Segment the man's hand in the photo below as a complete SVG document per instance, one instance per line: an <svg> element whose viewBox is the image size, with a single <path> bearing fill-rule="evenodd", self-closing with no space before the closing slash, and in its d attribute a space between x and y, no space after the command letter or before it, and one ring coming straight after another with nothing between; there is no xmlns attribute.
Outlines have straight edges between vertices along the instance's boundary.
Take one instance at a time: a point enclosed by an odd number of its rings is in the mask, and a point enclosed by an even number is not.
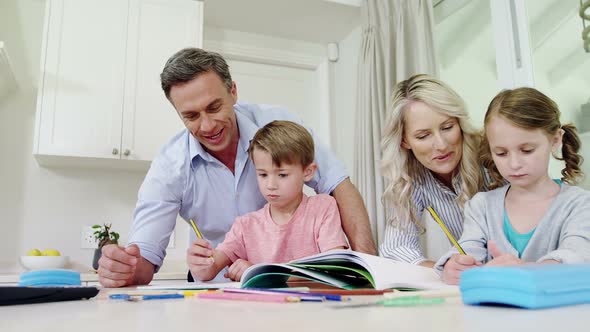
<svg viewBox="0 0 590 332"><path fill-rule="evenodd" d="M102 251L102 255L99 261L98 276L99 274L99 282L105 287L110 288L121 287L133 284L137 265L141 258L139 249L136 245L132 245L126 248L113 244L103 246Z"/></svg>
<svg viewBox="0 0 590 332"><path fill-rule="evenodd" d="M247 268L253 265L253 264L248 261L242 259L238 259L229 267L227 273L224 274L224 277L229 278L234 281L240 281L242 275Z"/></svg>
<svg viewBox="0 0 590 332"><path fill-rule="evenodd" d="M497 246L494 241L490 240L488 243L488 250L493 259L486 264L486 266L504 266L519 265L524 263L524 261L513 255L502 252Z"/></svg>
<svg viewBox="0 0 590 332"><path fill-rule="evenodd" d="M187 250L187 257L186 255L187 264L193 276L197 279L201 281L205 281L210 280L216 276L214 275L210 276L209 269L214 262L213 256L214 252L210 243L206 240L197 238L191 245Z"/></svg>
<svg viewBox="0 0 590 332"><path fill-rule="evenodd" d="M443 275L443 279L445 283L455 285L459 284L461 272L481 265L481 262L476 261L474 257L468 255L454 254L446 263L444 266Z"/></svg>

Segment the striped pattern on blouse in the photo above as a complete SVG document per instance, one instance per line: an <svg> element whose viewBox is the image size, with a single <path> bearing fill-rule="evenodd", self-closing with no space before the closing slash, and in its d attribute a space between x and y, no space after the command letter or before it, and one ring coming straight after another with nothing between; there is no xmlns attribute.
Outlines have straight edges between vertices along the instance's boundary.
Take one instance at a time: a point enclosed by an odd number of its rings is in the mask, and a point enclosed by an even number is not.
<svg viewBox="0 0 590 332"><path fill-rule="evenodd" d="M453 192L432 175L431 171L421 166L420 180L415 182L412 194L412 199L416 208L416 216L420 222L423 214L429 205L433 208L455 239L459 239L463 231L463 220L464 222L463 209L456 201L458 195L455 192L460 192L462 183L461 176L458 174L452 178L452 182ZM426 260L419 243L420 230L413 221L404 223L400 226L395 226L390 222L387 223L383 241L379 248L380 256L396 260L414 264L418 264ZM488 185L491 179L486 172L483 172L484 176L484 190L487 191ZM389 209L388 214L390 218L393 214L393 209Z"/></svg>

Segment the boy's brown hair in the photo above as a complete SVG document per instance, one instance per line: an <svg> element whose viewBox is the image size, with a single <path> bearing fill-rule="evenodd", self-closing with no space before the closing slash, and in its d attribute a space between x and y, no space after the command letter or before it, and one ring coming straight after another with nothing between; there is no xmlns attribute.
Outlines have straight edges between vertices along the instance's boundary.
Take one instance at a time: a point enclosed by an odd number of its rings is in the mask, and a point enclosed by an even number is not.
<svg viewBox="0 0 590 332"><path fill-rule="evenodd" d="M314 143L313 138L306 128L296 123L289 121L273 121L259 129L251 141L248 151L250 157L252 160L254 150L257 149L266 152L270 154L273 162L276 166L281 166L282 162L292 165L297 163L304 167L306 167L312 163L314 159Z"/></svg>

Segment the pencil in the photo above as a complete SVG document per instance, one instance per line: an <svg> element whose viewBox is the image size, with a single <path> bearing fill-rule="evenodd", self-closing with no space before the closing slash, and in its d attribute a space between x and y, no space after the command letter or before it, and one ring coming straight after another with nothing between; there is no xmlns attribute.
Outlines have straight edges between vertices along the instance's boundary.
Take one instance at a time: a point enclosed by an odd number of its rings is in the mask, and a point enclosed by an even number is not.
<svg viewBox="0 0 590 332"><path fill-rule="evenodd" d="M323 302L324 300L328 300L335 301L334 295L323 295L301 292L280 290L260 289L259 288L255 289L247 288L248 289L238 288L224 288L223 291L225 293L253 294L265 295L282 296L288 296L299 297L300 301L317 302ZM341 301L340 297L339 295L337 301ZM332 299L327 297L332 296Z"/></svg>
<svg viewBox="0 0 590 332"><path fill-rule="evenodd" d="M203 239L203 237L201 233L198 229L193 219L189 219L190 221L190 223L193 229L196 234L196 235L199 239ZM209 256L209 258L213 259L213 256Z"/></svg>
<svg viewBox="0 0 590 332"><path fill-rule="evenodd" d="M432 207L428 207L427 209L435 220L439 225L442 229L448 238L451 242L456 248L459 252L459 253L463 255L467 254L465 252L456 240L449 231L448 229L441 220L436 213Z"/></svg>
<svg viewBox="0 0 590 332"><path fill-rule="evenodd" d="M194 221L192 220L194 219L190 219L190 223L194 231L199 239L203 239L203 237L199 230L198 229Z"/></svg>
<svg viewBox="0 0 590 332"><path fill-rule="evenodd" d="M343 289L311 289L312 292L317 293L335 295L345 295L343 296L350 295L382 295L386 293L392 293L396 290L388 289L383 290L367 289L353 289L349 290Z"/></svg>
<svg viewBox="0 0 590 332"><path fill-rule="evenodd" d="M299 297L280 295L271 295L253 294L231 293L201 293L196 296L201 299L213 299L230 300L245 301L268 302L301 302Z"/></svg>
<svg viewBox="0 0 590 332"><path fill-rule="evenodd" d="M193 296L194 296L198 294L212 292L219 292L218 290L206 289L200 289L198 290L185 290L180 292L186 297Z"/></svg>
<svg viewBox="0 0 590 332"><path fill-rule="evenodd" d="M312 301L316 299L331 301L346 301L350 300L350 298L337 294L331 294L316 292L301 291L285 289L274 289L252 288L239 289L225 288L224 291L225 292L250 293L249 292L255 293L278 294L298 296L301 297L302 302L307 300Z"/></svg>

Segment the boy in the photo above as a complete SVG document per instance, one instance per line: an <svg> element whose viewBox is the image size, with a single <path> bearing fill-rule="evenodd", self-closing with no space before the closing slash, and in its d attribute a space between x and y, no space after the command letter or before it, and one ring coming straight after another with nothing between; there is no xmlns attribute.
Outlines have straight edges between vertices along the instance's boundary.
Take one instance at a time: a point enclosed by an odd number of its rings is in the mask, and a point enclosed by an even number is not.
<svg viewBox="0 0 590 332"><path fill-rule="evenodd" d="M243 273L249 266L259 263L282 263L329 250L349 248L343 231L336 201L331 196L324 194L308 197L302 191L304 183L312 179L317 167L313 161L314 155L314 144L311 134L303 127L290 121L273 121L259 130L251 141L248 152L255 166L259 190L268 202L262 209L237 218L231 229L226 235L225 240L214 251L206 240L197 239L194 243L201 247L201 252L194 254L191 272L196 279L203 281L211 280L226 266L231 265L224 277L239 281Z"/></svg>

